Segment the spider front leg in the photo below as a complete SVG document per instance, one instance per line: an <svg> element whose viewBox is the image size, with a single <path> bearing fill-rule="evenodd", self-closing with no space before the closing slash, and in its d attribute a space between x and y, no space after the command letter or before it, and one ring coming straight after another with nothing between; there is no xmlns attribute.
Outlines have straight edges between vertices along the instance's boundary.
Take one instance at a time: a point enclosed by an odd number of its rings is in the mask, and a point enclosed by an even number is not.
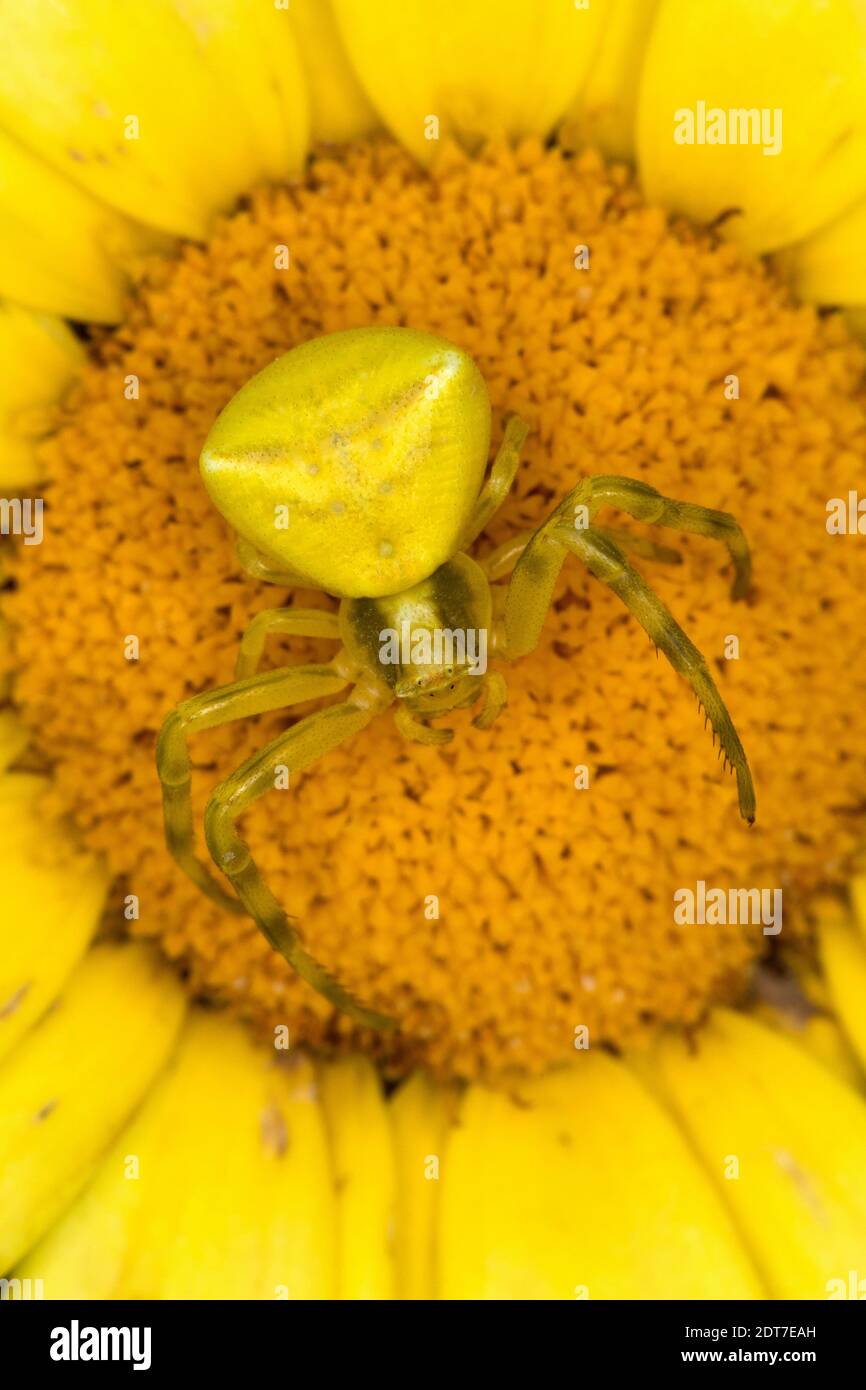
<svg viewBox="0 0 866 1390"><path fill-rule="evenodd" d="M240 567L249 577L282 587L301 587L315 589L319 587L293 571L277 569L266 556L262 555L254 546L242 538L238 538L236 545L236 554Z"/></svg>
<svg viewBox="0 0 866 1390"><path fill-rule="evenodd" d="M512 659L530 652L537 645L559 572L569 551L581 559L595 576L610 587L627 606L680 675L691 685L718 738L726 760L736 772L740 813L751 824L755 817L755 794L745 753L727 710L703 658L664 605L634 569L611 537L592 528L578 529L564 521L560 507L526 547L514 570L505 603L505 655Z"/></svg>
<svg viewBox="0 0 866 1390"><path fill-rule="evenodd" d="M491 672L484 677L481 697L482 703L480 711L472 720L474 727L483 730L489 730L507 706L507 687L504 678L497 672Z"/></svg>
<svg viewBox="0 0 866 1390"><path fill-rule="evenodd" d="M489 478L483 487L475 503L472 514L459 543L459 549L464 550L475 540L504 501L512 485L520 464L520 451L528 433L529 426L517 416L512 416L507 420L501 445L494 459Z"/></svg>
<svg viewBox="0 0 866 1390"><path fill-rule="evenodd" d="M179 865L204 893L229 910L239 913L243 908L236 898L225 890L195 853L191 790L191 766L187 741L192 734L239 719L272 711L311 699L340 692L350 683L348 677L329 666L310 665L277 669L188 699L178 706L165 720L158 739L156 754L158 773L162 784L165 832L168 848Z"/></svg>
<svg viewBox="0 0 866 1390"><path fill-rule="evenodd" d="M527 531L518 533L478 562L492 584L510 574L536 532ZM682 555L672 548L660 545L648 538L634 535L627 532L595 528L597 533L605 535L625 551L656 562L678 565L682 563Z"/></svg>
<svg viewBox="0 0 866 1390"><path fill-rule="evenodd" d="M732 599L743 599L748 592L751 578L751 556L746 538L733 515L694 504L668 499L651 486L640 481L617 475L598 475L587 478L564 499L554 515L568 527L577 530L584 529L602 507L611 505L624 511L635 519L688 533L706 536L724 542L734 565Z"/></svg>
<svg viewBox="0 0 866 1390"><path fill-rule="evenodd" d="M205 836L212 858L231 881L242 903L273 947L281 953L296 972L332 1004L363 1026L380 1029L393 1029L394 1021L361 1005L303 948L294 925L268 888L248 848L236 830L235 820L267 791L274 790L276 775L300 771L368 725L387 702L377 693L359 692L357 686L351 698L341 705L330 707L304 718L232 774L214 791L205 812Z"/></svg>
<svg viewBox="0 0 866 1390"><path fill-rule="evenodd" d="M395 724L402 736L408 740L431 746L443 745L453 740L454 734L452 729L432 727L425 718L420 718L407 708L405 704L399 704L394 714Z"/></svg>

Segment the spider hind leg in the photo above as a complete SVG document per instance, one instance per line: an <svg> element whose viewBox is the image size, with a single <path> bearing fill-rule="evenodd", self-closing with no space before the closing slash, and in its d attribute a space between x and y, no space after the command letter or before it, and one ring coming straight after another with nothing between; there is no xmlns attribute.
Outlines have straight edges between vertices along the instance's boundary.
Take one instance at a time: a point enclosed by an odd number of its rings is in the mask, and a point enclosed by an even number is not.
<svg viewBox="0 0 866 1390"><path fill-rule="evenodd" d="M533 536L518 559L507 591L504 619L504 654L512 660L528 653L537 645L561 567L569 551L583 561L592 574L612 589L642 625L650 639L691 687L719 740L722 754L736 773L740 813L750 825L755 819L755 794L746 755L726 707L703 658L668 610L629 562L611 533L586 525L575 526L574 507L593 507L592 483L601 482L594 504L623 496L628 479L589 479L573 491ZM663 509L673 505L642 483L630 495L631 506L620 500L616 503L640 518L659 520ZM723 526L737 569L735 590L749 581L748 546L732 517ZM727 515L694 509L715 519ZM681 529L697 529L698 521L690 525ZM720 534L706 530L702 534Z"/></svg>
<svg viewBox="0 0 866 1390"><path fill-rule="evenodd" d="M581 507L588 522L592 522L597 512L607 505L618 508L637 520L721 541L727 548L734 567L732 598L736 600L745 598L751 584L751 557L747 541L735 517L729 513L667 498L651 486L641 481L617 475L595 475L584 480L563 502L557 510L561 519L575 528L575 511Z"/></svg>
<svg viewBox="0 0 866 1390"><path fill-rule="evenodd" d="M703 657L668 610L609 537L596 535L591 528L586 532L569 534L567 542L569 548L584 561L591 573L612 589L642 625L657 648L663 652L672 666L691 686L713 732L713 743L718 736L721 754L736 773L740 814L750 824L754 823L756 807L754 788L745 753L735 727Z"/></svg>

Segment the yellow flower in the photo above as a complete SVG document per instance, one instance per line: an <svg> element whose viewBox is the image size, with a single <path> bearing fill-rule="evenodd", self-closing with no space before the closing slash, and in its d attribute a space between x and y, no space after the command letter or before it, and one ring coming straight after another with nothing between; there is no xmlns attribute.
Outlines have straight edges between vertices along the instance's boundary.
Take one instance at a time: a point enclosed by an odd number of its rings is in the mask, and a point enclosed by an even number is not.
<svg viewBox="0 0 866 1390"><path fill-rule="evenodd" d="M194 679L222 679L233 623L262 597L252 584L239 596L224 536L184 478L169 482L235 385L297 338L374 318L450 331L482 360L497 410L525 395L537 440L515 503L524 525L538 521L537 499L612 456L740 492L763 464L765 593L778 606L774 628L764 608L739 620L765 662L738 687L773 757L817 758L863 684L856 632L836 604L852 597L848 550L825 590L820 548L806 593L784 594L785 544L808 533L784 510L843 484L863 448L862 356L835 321L791 307L763 265L740 265L734 250L644 208L623 171L576 160L573 192L561 154L540 141L559 131L559 150L592 143L608 158L633 161L647 198L695 222L714 224L747 261L769 253L801 297L844 309L856 329L866 315L866 16L858 0L152 0L145 12L109 0L37 1L0 11L0 488L31 492L48 477L48 522L62 523L51 566L28 578L23 550L9 561L18 590L3 597L15 633L0 635L28 730L8 708L0 714L0 1266L3 1297L652 1298L866 1297L866 887L840 897L863 820L861 742L804 771L812 826L794 820L784 853L782 780L764 803L779 816L748 849L719 813L689 812L707 846L756 869L773 865L800 889L797 952L753 968L761 942L736 934L679 945L631 923L583 921L582 989L572 1040L571 940L554 922L540 952L493 887L483 953L470 933L444 933L449 959L396 935L388 904L406 872L424 864L426 828L473 774L479 815L465 818L476 849L490 831L481 751L467 739L458 763L426 749L409 770L379 733L376 766L404 813L377 823L379 840L357 830L371 787L343 778L318 795L314 827L329 816L354 851L334 872L345 898L357 863L381 863L376 893L361 894L357 949L321 908L316 845L281 850L301 883L313 928L349 970L368 971L397 995L410 983L403 1049L386 1057L407 1076L393 1092L366 1057L307 1055L306 1044L334 1044L334 1025L250 936L166 884L158 847L149 840L151 705L162 711ZM581 739L612 710L618 728L635 721L631 633L588 631L583 589L565 590L557 645L539 659L551 689L542 701L518 686L511 737L501 748L539 792L558 776L555 752L526 755L540 719L566 740L576 729L558 681L587 652L615 667L588 697ZM593 892L615 918L607 882L630 856L639 886L668 892L659 864L661 785L636 802L662 744L623 737L619 768L594 758L607 789L593 831L609 846ZM484 862L539 885L563 871L557 836L506 841L504 824L523 824L512 787L498 803ZM117 630L134 631L143 597L155 649L171 634L134 692L104 677ZM815 687L820 729L800 727L809 702L794 673L812 672L791 641L835 641L842 668ZM572 316L558 255L587 240L604 270ZM743 362L744 425L734 461L718 441L730 418L710 390ZM197 987L217 988L270 1033L269 1048L224 1014L187 1001ZM71 572L103 580L102 604L55 611ZM715 574L689 600L706 635L722 635ZM289 294L260 256L284 249L302 277ZM190 965L191 990L150 946L116 937L146 934ZM179 514L194 562L175 571L172 547L161 547ZM448 866L462 904L477 888L467 866ZM837 885L806 922L806 893L822 880ZM213 744L214 761L239 760L237 734ZM658 1022L701 1023L691 1044ZM786 706L777 714L771 692L780 666ZM67 325L122 323L115 337ZM432 170L430 182L380 132Z"/></svg>

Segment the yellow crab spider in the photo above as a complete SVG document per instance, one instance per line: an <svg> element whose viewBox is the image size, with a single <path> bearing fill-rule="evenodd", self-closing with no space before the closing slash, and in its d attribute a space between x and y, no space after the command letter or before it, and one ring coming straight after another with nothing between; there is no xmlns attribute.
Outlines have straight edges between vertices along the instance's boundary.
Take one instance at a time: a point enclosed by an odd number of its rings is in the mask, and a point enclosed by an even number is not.
<svg viewBox="0 0 866 1390"><path fill-rule="evenodd" d="M737 778L740 813L751 824L756 801L744 749L703 658L623 552L676 562L678 552L596 526L596 513L610 505L642 521L723 541L734 566L733 598L747 594L751 560L743 532L730 514L668 499L643 482L616 476L586 476L536 530L518 536L478 562L466 553L507 495L516 474L528 426L512 416L486 480L492 414L485 382L471 357L444 339L407 328L372 328L335 333L294 348L255 376L227 404L208 434L201 457L202 480L212 501L237 533L241 568L275 585L319 588L341 600L337 613L280 606L258 614L242 637L234 683L183 701L165 720L157 745L167 843L177 862L204 892L229 909L251 914L269 941L317 991L364 1026L389 1027L392 1021L361 1005L306 951L293 924L267 887L236 825L239 816L286 772L298 772L361 730L396 701L396 724L407 739L444 744L453 733L430 722L449 711L479 704L473 724L487 730L506 705L505 681L485 667L488 655L508 662L532 652L539 640L559 572L569 552L615 592L694 691ZM212 860L235 891L227 891L195 852L188 739L200 730L348 690L347 698L300 719L218 786L205 809L204 834ZM266 638L272 633L329 639L340 646L331 662L258 671Z"/></svg>

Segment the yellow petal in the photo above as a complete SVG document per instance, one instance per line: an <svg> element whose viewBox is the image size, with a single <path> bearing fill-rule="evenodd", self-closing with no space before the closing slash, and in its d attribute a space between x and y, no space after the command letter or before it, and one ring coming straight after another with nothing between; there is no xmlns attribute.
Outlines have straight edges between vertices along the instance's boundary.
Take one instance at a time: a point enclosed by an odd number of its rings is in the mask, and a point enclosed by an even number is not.
<svg viewBox="0 0 866 1390"><path fill-rule="evenodd" d="M787 972L783 974L767 969L760 969L755 978L757 1000L749 1009L750 1015L777 1029L831 1069L838 1078L857 1089L863 1085L864 1077L856 1055L834 1015L835 1007L826 979L811 962L792 953L786 960Z"/></svg>
<svg viewBox="0 0 866 1390"><path fill-rule="evenodd" d="M369 96L392 132L424 163L435 157L437 142L454 135L471 147L487 135L546 135L578 94L587 74L601 27L605 5L595 1L584 10L571 3L549 5L527 4L525 0L464 0L445 6L417 0L334 0L334 9L348 54Z"/></svg>
<svg viewBox="0 0 866 1390"><path fill-rule="evenodd" d="M184 1030L172 1062L138 1114L109 1151L88 1189L17 1272L20 1278L42 1278L45 1298L226 1299L294 1300L333 1298L336 1285L336 1235L334 1189L322 1111L316 1100L313 1067L300 1056L287 1066L251 1041L244 1028L220 1015L195 1011Z"/></svg>
<svg viewBox="0 0 866 1390"><path fill-rule="evenodd" d="M793 1015L784 1009L768 1003L763 1003L750 1008L750 1015L779 1030L787 1037L829 1068L839 1079L856 1088L862 1087L863 1075L856 1056L835 1019L818 1013L813 1014Z"/></svg>
<svg viewBox="0 0 866 1390"><path fill-rule="evenodd" d="M866 192L866 9L859 0L768 0L760 4L748 0L661 0L648 48L638 104L638 146L640 170L648 198L699 220L710 220L733 209L740 210L724 222L725 231L751 252L767 252L798 241L851 208ZM765 112L766 128L751 143L732 143L728 111ZM701 125L698 103L725 113L725 127L712 121L709 133L724 133L728 143L697 143ZM689 111L695 119L694 143L677 143L689 134Z"/></svg>
<svg viewBox="0 0 866 1390"><path fill-rule="evenodd" d="M789 275L799 296L811 302L836 305L866 305L866 259L863 249L866 244L866 199L802 242L783 253L780 259L783 271Z"/></svg>
<svg viewBox="0 0 866 1390"><path fill-rule="evenodd" d="M580 142L595 145L610 159L633 160L635 155L635 127L639 84L649 37L659 0L608 0L605 23L585 85L577 102L565 118L570 131L574 130Z"/></svg>
<svg viewBox="0 0 866 1390"><path fill-rule="evenodd" d="M62 834L48 826L40 805L46 789L45 779L23 774L8 774L0 778L0 1058L4 1058L59 994L87 946L99 921L108 885L106 872L92 857L78 853Z"/></svg>
<svg viewBox="0 0 866 1390"><path fill-rule="evenodd" d="M183 995L173 973L151 949L138 944L92 948L74 973L59 1000L0 1066L0 1269L9 1269L51 1226L83 1188L100 1156L142 1097L165 1062L176 1035L183 1010Z"/></svg>
<svg viewBox="0 0 866 1390"><path fill-rule="evenodd" d="M365 93L350 63L334 15L331 0L291 0L291 14L309 94L312 138L316 140L341 143L351 141L369 133L380 125L378 115Z"/></svg>
<svg viewBox="0 0 866 1390"><path fill-rule="evenodd" d="M415 1072L395 1093L388 1107L393 1133L397 1178L397 1200L395 1226L395 1251L399 1297L408 1300L428 1300L433 1298L435 1287L435 1257L440 1185L440 1169L443 1158L446 1132L446 1092L421 1072Z"/></svg>
<svg viewBox="0 0 866 1390"><path fill-rule="evenodd" d="M30 1298L105 1300L114 1298L139 1219L142 1191L140 1182L127 1175L135 1171L125 1160L152 1151L153 1107L149 1096L134 1120L99 1161L93 1178L84 1191L12 1272L19 1282L18 1297L25 1297L23 1290L29 1289Z"/></svg>
<svg viewBox="0 0 866 1390"><path fill-rule="evenodd" d="M8 134L0 130L0 293L32 308L77 319L110 322L120 317L130 269L145 252L164 249L170 244L166 238L129 220L58 173Z"/></svg>
<svg viewBox="0 0 866 1390"><path fill-rule="evenodd" d="M0 301L0 480L0 485L6 492L24 489L39 481L35 454L37 441L48 431L52 411L59 397L73 379L83 359L83 350L77 338L60 320Z"/></svg>
<svg viewBox="0 0 866 1390"><path fill-rule="evenodd" d="M67 176L128 215L171 232L202 237L214 212L229 206L245 188L261 178L298 173L308 137L308 103L289 14L270 5L249 6L240 0L150 0L146 7L120 5L114 0L78 0L74 6L59 6L52 0L29 0L28 5L0 7L0 125Z"/></svg>
<svg viewBox="0 0 866 1390"><path fill-rule="evenodd" d="M439 1266L441 1297L463 1299L559 1299L756 1298L762 1293L723 1206L674 1124L621 1063L597 1052L536 1081L518 1081L501 1093L474 1086L468 1092L442 1164Z"/></svg>
<svg viewBox="0 0 866 1390"><path fill-rule="evenodd" d="M835 911L828 906L820 913L818 921L818 940L821 960L835 1007L841 1019L846 1032L862 1063L866 1068L866 943L840 904Z"/></svg>
<svg viewBox="0 0 866 1390"><path fill-rule="evenodd" d="M248 137L253 156L242 183L234 191L240 192L260 178L284 179L301 173L310 139L310 103L299 47L289 12L298 1L279 8L273 3L250 5L249 0L172 0L173 6L195 39L201 57L230 103L233 119L239 123Z"/></svg>
<svg viewBox="0 0 866 1390"><path fill-rule="evenodd" d="M393 1240L395 1192L396 1187L393 1142L379 1076L369 1059L357 1055L318 1068L319 1087L330 1141L334 1173L338 1227L338 1298L343 1299L394 1299L396 1286Z"/></svg>
<svg viewBox="0 0 866 1390"><path fill-rule="evenodd" d="M864 1073L844 1031L835 1018L816 1015L807 1021L798 1039L810 1054L830 1069L836 1077L850 1087L863 1090Z"/></svg>
<svg viewBox="0 0 866 1390"><path fill-rule="evenodd" d="M672 1036L660 1042L652 1058L655 1080L729 1207L773 1298L827 1299L852 1268L861 1267L866 1240L866 1101L803 1049L745 1015L719 1009L690 1044Z"/></svg>

